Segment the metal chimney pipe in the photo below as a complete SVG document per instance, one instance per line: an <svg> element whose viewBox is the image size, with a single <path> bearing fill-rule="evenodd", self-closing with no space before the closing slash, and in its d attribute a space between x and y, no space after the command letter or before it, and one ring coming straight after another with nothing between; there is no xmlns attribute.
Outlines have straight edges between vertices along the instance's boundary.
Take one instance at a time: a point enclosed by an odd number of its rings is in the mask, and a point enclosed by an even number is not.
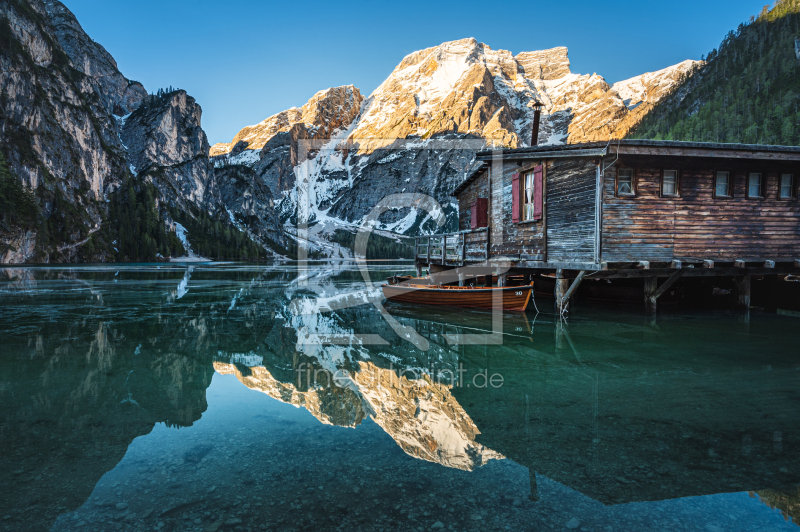
<svg viewBox="0 0 800 532"><path fill-rule="evenodd" d="M534 146L538 145L538 137L541 111L543 104L537 101L533 104L534 112L531 141L530 145Z"/></svg>

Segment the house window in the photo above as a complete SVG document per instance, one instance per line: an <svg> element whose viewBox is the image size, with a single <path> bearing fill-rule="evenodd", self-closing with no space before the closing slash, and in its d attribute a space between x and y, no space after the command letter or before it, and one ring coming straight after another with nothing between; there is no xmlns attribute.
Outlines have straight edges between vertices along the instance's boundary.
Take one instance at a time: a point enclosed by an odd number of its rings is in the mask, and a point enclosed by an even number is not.
<svg viewBox="0 0 800 532"><path fill-rule="evenodd" d="M759 198L763 196L762 192L763 184L762 174L753 172L748 175L748 198Z"/></svg>
<svg viewBox="0 0 800 532"><path fill-rule="evenodd" d="M470 221L470 229L482 228L488 226L488 198L478 198L471 204Z"/></svg>
<svg viewBox="0 0 800 532"><path fill-rule="evenodd" d="M532 171L525 174L524 178L523 199L523 220L535 220L534 211L535 176L533 171Z"/></svg>
<svg viewBox="0 0 800 532"><path fill-rule="evenodd" d="M678 196L678 170L664 170L662 176L662 196Z"/></svg>
<svg viewBox="0 0 800 532"><path fill-rule="evenodd" d="M782 199L791 199L795 197L794 174L785 174L781 174L780 182L779 197Z"/></svg>
<svg viewBox="0 0 800 532"><path fill-rule="evenodd" d="M629 196L634 195L634 186L633 181L634 171L630 168L621 168L618 170L617 181L617 195L624 196Z"/></svg>
<svg viewBox="0 0 800 532"><path fill-rule="evenodd" d="M730 172L726 171L717 171L715 179L715 197L730 197L731 193Z"/></svg>

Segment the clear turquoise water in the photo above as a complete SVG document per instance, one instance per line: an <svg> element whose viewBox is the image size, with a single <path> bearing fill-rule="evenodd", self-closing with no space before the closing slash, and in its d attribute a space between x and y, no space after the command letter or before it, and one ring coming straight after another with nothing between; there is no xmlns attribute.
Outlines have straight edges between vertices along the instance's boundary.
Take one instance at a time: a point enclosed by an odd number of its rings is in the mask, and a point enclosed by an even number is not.
<svg viewBox="0 0 800 532"><path fill-rule="evenodd" d="M356 265L272 266L221 264L24 268L0 270L0 403L0 527L5 530L697 530L795 530L800 511L800 351L797 318L758 312L670 311L653 320L640 315L637 308L578 305L566 322L548 312L552 301L536 301L542 313L504 314L498 343L470 345L457 335L491 332L493 316L485 312L385 305L394 320L426 340L423 350L398 335L372 303L315 313L365 286ZM408 266L380 263L369 266L376 281Z"/></svg>

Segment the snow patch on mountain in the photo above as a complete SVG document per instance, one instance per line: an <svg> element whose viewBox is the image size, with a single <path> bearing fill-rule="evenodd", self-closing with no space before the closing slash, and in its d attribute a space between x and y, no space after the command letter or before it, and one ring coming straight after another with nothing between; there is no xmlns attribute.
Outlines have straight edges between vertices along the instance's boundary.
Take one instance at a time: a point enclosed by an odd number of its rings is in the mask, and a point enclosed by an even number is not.
<svg viewBox="0 0 800 532"><path fill-rule="evenodd" d="M650 95L660 97L671 89L682 76L703 63L699 61L686 60L675 65L654 72L650 72L615 83L611 88L625 103L629 109L634 109L648 99Z"/></svg>
<svg viewBox="0 0 800 532"><path fill-rule="evenodd" d="M246 149L235 155L226 157L226 158L215 161L215 166L223 166L226 164L237 164L252 167L260 160L260 149Z"/></svg>

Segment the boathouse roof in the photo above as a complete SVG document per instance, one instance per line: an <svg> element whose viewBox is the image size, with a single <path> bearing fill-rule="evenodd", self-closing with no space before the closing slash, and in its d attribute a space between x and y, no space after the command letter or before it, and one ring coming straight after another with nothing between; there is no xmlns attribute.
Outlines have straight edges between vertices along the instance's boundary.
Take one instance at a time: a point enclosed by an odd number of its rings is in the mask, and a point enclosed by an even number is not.
<svg viewBox="0 0 800 532"><path fill-rule="evenodd" d="M578 157L599 157L622 154L633 155L650 155L696 157L712 157L783 161L800 161L800 146L791 146L698 142L662 140L627 139L618 139L583 143L540 145L513 149L509 148L490 149L479 151L475 158L480 162L453 191L452 196L458 195L488 167L491 160L498 156L509 160Z"/></svg>

